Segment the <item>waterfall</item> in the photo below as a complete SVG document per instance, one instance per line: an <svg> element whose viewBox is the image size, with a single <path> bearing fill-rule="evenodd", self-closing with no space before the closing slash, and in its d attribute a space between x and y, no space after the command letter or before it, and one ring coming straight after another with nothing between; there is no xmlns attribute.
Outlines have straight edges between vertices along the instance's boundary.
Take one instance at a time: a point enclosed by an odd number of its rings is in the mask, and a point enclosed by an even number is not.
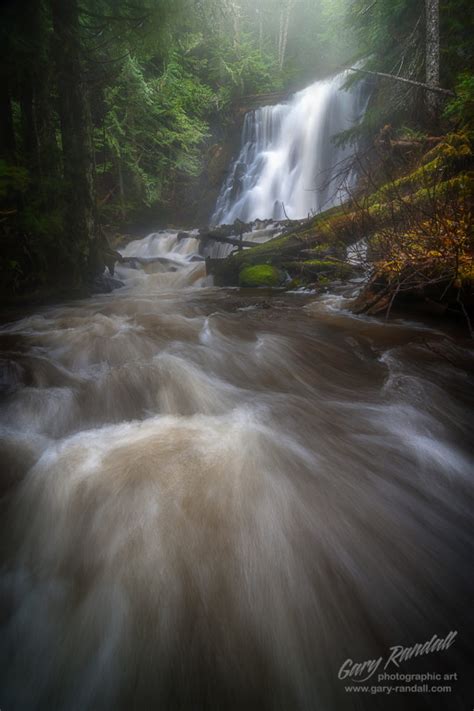
<svg viewBox="0 0 474 711"><path fill-rule="evenodd" d="M354 126L364 113L367 102L367 90L365 85L360 83L348 90L342 89L348 77L346 71L334 77L317 82L297 93L286 103L259 108L246 114L243 128L240 154L233 164L221 191L212 220L214 224L233 223L237 218L246 221L269 218L282 219L286 216L296 219L327 209L344 200L356 177L351 165L355 150L354 146L337 146L333 140L336 135Z"/></svg>

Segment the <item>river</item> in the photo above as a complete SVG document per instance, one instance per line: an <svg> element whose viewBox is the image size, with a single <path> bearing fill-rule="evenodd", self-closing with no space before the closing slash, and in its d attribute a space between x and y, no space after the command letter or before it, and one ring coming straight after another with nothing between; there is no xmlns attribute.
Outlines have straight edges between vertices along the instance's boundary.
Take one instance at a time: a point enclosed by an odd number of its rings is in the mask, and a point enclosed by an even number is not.
<svg viewBox="0 0 474 711"><path fill-rule="evenodd" d="M399 320L388 323L349 314L343 296L257 292L213 288L194 239L178 241L176 233L162 233L127 246L127 255L166 254L175 264L118 269L125 286L109 295L48 307L2 326L0 333L2 403L0 417L2 473L1 664L1 710L218 709L314 709L411 708L403 698L349 692L337 674L345 660L384 659L392 645L410 645L458 631L452 649L402 666L405 672L434 666L461 676L451 693L412 696L413 709L464 708L472 625L472 473L469 462L472 351L445 333Z"/></svg>

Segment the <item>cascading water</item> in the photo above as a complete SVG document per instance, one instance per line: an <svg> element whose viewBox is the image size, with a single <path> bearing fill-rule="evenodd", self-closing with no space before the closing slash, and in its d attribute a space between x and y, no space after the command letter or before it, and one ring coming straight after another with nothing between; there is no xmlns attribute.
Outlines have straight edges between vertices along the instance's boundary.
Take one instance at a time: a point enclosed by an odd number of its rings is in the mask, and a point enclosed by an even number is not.
<svg viewBox="0 0 474 711"><path fill-rule="evenodd" d="M333 206L345 198L355 179L355 172L350 168L355 149L349 145L337 146L332 139L338 134L354 126L363 114L367 103L367 88L362 82L348 90L342 89L348 77L346 71L333 78L317 82L295 94L288 103L263 107L247 114L244 122L241 150L221 191L212 220L214 224L232 223L237 219L248 221L270 218L279 219L289 218L297 219Z"/></svg>
<svg viewBox="0 0 474 711"><path fill-rule="evenodd" d="M466 619L471 601L472 485L468 457L471 439L467 365L469 353L441 334L404 325L352 318L319 298L280 294L269 312L267 299L209 287L197 240L172 232L156 233L128 245L122 252L129 261L116 269L125 286L112 294L51 307L0 328L0 708L10 711L212 711L334 711L354 709L398 711L400 697L347 692L338 672L345 660L385 659L391 645L420 643L455 629L466 646L472 636ZM450 708L464 708L472 669L462 657L450 662L445 653L431 656L424 671L457 671L460 680L449 696ZM433 694L427 703L416 693L417 710L443 711L447 695ZM400 671L419 671L413 658Z"/></svg>

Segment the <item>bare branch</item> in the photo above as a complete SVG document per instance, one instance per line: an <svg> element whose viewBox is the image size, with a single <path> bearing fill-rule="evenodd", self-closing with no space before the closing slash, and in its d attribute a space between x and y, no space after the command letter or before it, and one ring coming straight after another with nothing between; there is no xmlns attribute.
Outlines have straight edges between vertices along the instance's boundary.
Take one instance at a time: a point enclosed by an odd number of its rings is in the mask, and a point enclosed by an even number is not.
<svg viewBox="0 0 474 711"><path fill-rule="evenodd" d="M386 73L350 67L349 71L362 73L389 79L407 84L430 91L440 93L447 96L456 97L456 93L450 90L435 86L431 86L422 82L417 81L394 75Z"/></svg>

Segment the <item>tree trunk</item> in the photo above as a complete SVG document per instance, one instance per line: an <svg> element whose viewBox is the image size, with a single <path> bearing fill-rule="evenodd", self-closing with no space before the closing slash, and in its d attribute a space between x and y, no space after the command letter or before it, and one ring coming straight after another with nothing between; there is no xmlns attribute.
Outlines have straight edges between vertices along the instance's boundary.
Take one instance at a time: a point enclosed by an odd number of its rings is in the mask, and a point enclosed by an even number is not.
<svg viewBox="0 0 474 711"><path fill-rule="evenodd" d="M285 60L288 40L288 37L291 14L295 4L295 0L287 0L286 6L282 7L280 17L280 25L279 38L278 55L280 71L283 68Z"/></svg>
<svg viewBox="0 0 474 711"><path fill-rule="evenodd" d="M58 158L51 98L51 68L52 62L49 41L48 27L42 0L18 0L18 6L15 10L15 33L22 38L15 69L17 76L18 96L21 112L21 132L23 157L30 172L32 191L38 187L44 192L43 178L54 173Z"/></svg>
<svg viewBox="0 0 474 711"><path fill-rule="evenodd" d="M82 279L89 270L91 259L95 259L94 239L95 235L95 221L91 123L86 90L81 64L81 51L78 7L77 0L51 0L58 93L58 111L60 116L65 189L67 204L67 223L65 227L70 236L71 244L71 256L74 260L76 276Z"/></svg>
<svg viewBox="0 0 474 711"><path fill-rule="evenodd" d="M256 11L258 19L259 35L259 48L260 52L263 52L264 37L263 18L262 10L261 10L257 8Z"/></svg>
<svg viewBox="0 0 474 711"><path fill-rule="evenodd" d="M282 47L283 43L284 21L284 10L282 5L280 12L279 24L278 45L278 62L280 69L282 65Z"/></svg>
<svg viewBox="0 0 474 711"><path fill-rule="evenodd" d="M0 157L4 159L8 162L15 162L16 152L16 146L11 104L11 99L9 91L8 80L6 77L0 77Z"/></svg>
<svg viewBox="0 0 474 711"><path fill-rule="evenodd" d="M118 156L117 161L117 169L119 185L119 196L120 204L121 216L124 221L125 217L125 194L123 176L122 165L120 156Z"/></svg>
<svg viewBox="0 0 474 711"><path fill-rule="evenodd" d="M4 13L0 35L1 40L0 43L0 157L6 161L12 163L16 161L16 141L12 110L12 89L16 87L17 79L15 62L11 46L11 42L16 28L15 17Z"/></svg>
<svg viewBox="0 0 474 711"><path fill-rule="evenodd" d="M34 125L33 90L33 78L30 70L31 66L21 73L22 75L19 90L19 101L21 112L21 130L23 153L29 168L34 172L34 166L36 162L37 150L36 133Z"/></svg>
<svg viewBox="0 0 474 711"><path fill-rule="evenodd" d="M440 31L439 0L425 0L426 24L426 85L438 88L440 81ZM426 95L426 102L428 117L431 121L436 121L439 113L439 108L440 104L439 99L438 92L428 91Z"/></svg>
<svg viewBox="0 0 474 711"><path fill-rule="evenodd" d="M41 195L50 206L55 196L47 182L48 178L59 174L59 152L56 139L53 106L51 99L51 85L53 69L47 21L41 0L29 0L28 8L24 7L21 19L21 28L24 39L24 55L21 62L20 101L22 120L23 147L27 164L31 175L32 189Z"/></svg>
<svg viewBox="0 0 474 711"><path fill-rule="evenodd" d="M51 188L47 189L44 184L44 180L53 177L58 177L60 170L60 159L59 148L56 136L56 118L54 112L54 105L51 99L51 87L54 77L54 70L52 58L52 50L48 26L49 19L45 15L44 6L41 0L35 0L30 5L31 11L33 15L38 47L36 57L34 81L34 116L37 145L37 156L39 177L42 184L42 189L49 203L54 199Z"/></svg>

